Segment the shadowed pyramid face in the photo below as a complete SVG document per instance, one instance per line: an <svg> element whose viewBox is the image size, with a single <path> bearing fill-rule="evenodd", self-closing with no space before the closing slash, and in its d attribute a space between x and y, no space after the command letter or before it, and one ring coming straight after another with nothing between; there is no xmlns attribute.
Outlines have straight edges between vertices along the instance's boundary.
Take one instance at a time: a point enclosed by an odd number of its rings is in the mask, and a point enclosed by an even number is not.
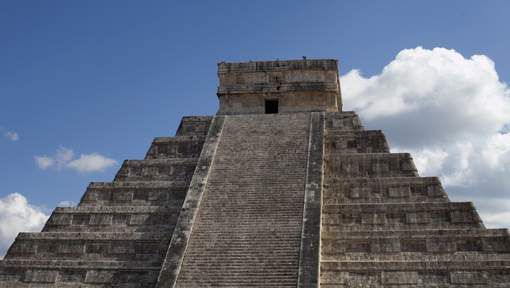
<svg viewBox="0 0 510 288"><path fill-rule="evenodd" d="M223 62L218 64L218 74L220 82L217 93L220 101L220 107L218 114L266 114L291 112L320 111L335 112L341 110L341 102L337 60L292 60L290 61L267 61L259 62L227 63Z"/></svg>

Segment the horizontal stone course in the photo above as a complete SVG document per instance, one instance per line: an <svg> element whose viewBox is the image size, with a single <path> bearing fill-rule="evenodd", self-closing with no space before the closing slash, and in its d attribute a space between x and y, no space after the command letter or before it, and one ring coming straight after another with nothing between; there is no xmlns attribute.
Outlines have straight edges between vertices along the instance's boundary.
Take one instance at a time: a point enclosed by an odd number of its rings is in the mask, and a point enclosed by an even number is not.
<svg viewBox="0 0 510 288"><path fill-rule="evenodd" d="M374 204L329 205L324 205L322 218L323 228L325 232L343 231L384 230L388 229L393 230L414 229L455 228L479 228L483 227L480 219L473 207L471 203L448 203L433 202L429 203L396 203Z"/></svg>
<svg viewBox="0 0 510 288"><path fill-rule="evenodd" d="M379 130L367 130L361 131L353 130L351 131L342 131L335 133L331 133L325 136L325 145L330 149L333 154L337 151L344 154L347 153L389 153L388 145L384 134Z"/></svg>
<svg viewBox="0 0 510 288"><path fill-rule="evenodd" d="M322 258L325 262L329 260L348 261L364 261L368 260L379 261L391 261L426 260L430 261L445 260L481 260L510 259L510 245L508 232L504 230L495 230L475 229L467 231L457 229L453 230L424 230L402 231L387 231L380 233L376 231L331 235L327 238L322 238Z"/></svg>
<svg viewBox="0 0 510 288"><path fill-rule="evenodd" d="M177 136L175 137L158 137L154 139L146 155L145 159L153 159L176 158L199 158L205 139L205 137L197 136Z"/></svg>
<svg viewBox="0 0 510 288"><path fill-rule="evenodd" d="M437 177L381 177L379 178L337 178L329 179L328 184L324 186L324 204L339 204L384 203L405 203L428 202L449 202L448 198Z"/></svg>
<svg viewBox="0 0 510 288"><path fill-rule="evenodd" d="M356 154L334 154L325 160L327 168L331 173L325 178L332 177L332 178L339 177L346 178L369 177L417 177L418 175L417 170L409 153L358 153Z"/></svg>
<svg viewBox="0 0 510 288"><path fill-rule="evenodd" d="M198 158L169 158L167 159L157 159L135 160L125 160L116 175L114 181L185 181L189 183L193 174Z"/></svg>
<svg viewBox="0 0 510 288"><path fill-rule="evenodd" d="M151 266L149 262L131 261L87 261L65 260L44 260L32 259L28 260L18 259L10 259L0 262L0 287L18 287L17 285L31 285L19 287L46 287L42 285L52 285L50 287L113 287L128 287L127 284L135 282L138 286L131 287L153 287L156 278L159 271L159 266ZM94 286L100 284L106 286Z"/></svg>
<svg viewBox="0 0 510 288"><path fill-rule="evenodd" d="M354 112L350 111L344 111L342 112L326 113L325 125L326 131L326 137L335 133L349 131L362 131L363 127L359 118Z"/></svg>
<svg viewBox="0 0 510 288"><path fill-rule="evenodd" d="M125 182L94 182L89 185L78 206L149 206L174 206L180 209L189 185L185 182L165 181L145 181Z"/></svg>
<svg viewBox="0 0 510 288"><path fill-rule="evenodd" d="M179 126L176 133L176 136L187 136L204 137L206 136L213 118L213 116L186 116L183 117Z"/></svg>
<svg viewBox="0 0 510 288"><path fill-rule="evenodd" d="M107 206L101 207L83 206L81 207L57 208L53 213L43 229L44 232L67 231L97 231L120 232L151 231L151 229L158 231L161 229L173 229L179 210L175 208L170 208L154 206Z"/></svg>
<svg viewBox="0 0 510 288"><path fill-rule="evenodd" d="M168 233L102 233L88 232L78 233L68 232L58 233L44 232L42 233L23 233L18 236L15 242L8 251L6 257L10 259L25 258L46 260L51 259L67 259L72 256L76 260L98 260L147 261L156 265L160 263L165 252L171 235Z"/></svg>

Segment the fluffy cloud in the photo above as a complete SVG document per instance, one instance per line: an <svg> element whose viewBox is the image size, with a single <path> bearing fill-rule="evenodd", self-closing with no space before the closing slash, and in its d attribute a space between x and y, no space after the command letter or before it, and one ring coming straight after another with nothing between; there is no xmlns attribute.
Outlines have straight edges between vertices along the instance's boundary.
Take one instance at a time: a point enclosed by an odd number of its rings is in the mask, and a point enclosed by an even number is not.
<svg viewBox="0 0 510 288"><path fill-rule="evenodd" d="M8 131L4 133L4 137L8 139L13 142L15 142L19 140L19 134L16 132L10 131Z"/></svg>
<svg viewBox="0 0 510 288"><path fill-rule="evenodd" d="M421 175L439 175L453 200L474 201L488 225L497 226L510 226L510 195L505 195L505 191L510 190L510 128L510 91L507 85L499 79L494 62L485 55L476 55L466 58L454 50L439 48L430 49L418 48L402 50L379 74L369 77L364 77L359 70L352 70L342 77L342 83L344 110L353 110L359 113L367 128L383 129L388 137L393 151L407 151L412 153ZM498 203L498 210L493 206Z"/></svg>
<svg viewBox="0 0 510 288"><path fill-rule="evenodd" d="M73 207L77 206L77 203L73 201L65 200L66 201L61 201L56 205L59 207Z"/></svg>
<svg viewBox="0 0 510 288"><path fill-rule="evenodd" d="M63 147L59 147L56 152L54 156L49 156L45 155L41 156L34 156L37 165L43 170L45 170L51 167L59 170L67 166L68 163L72 160L74 156L74 152L70 149Z"/></svg>
<svg viewBox="0 0 510 288"><path fill-rule="evenodd" d="M93 153L88 155L84 154L80 155L80 158L74 160L68 163L68 167L76 170L80 172L104 171L105 169L114 165L117 163L115 160L107 158L97 153Z"/></svg>
<svg viewBox="0 0 510 288"><path fill-rule="evenodd" d="M12 193L0 199L0 257L5 254L6 251L18 233L22 231L27 232L36 231L40 231L49 216L45 214L41 208L31 205L23 195L16 193Z"/></svg>
<svg viewBox="0 0 510 288"><path fill-rule="evenodd" d="M34 160L40 169L45 170L51 168L58 170L65 168L74 170L82 173L104 171L104 170L117 164L115 160L106 157L97 153L87 154L81 154L79 158L74 159L74 150L63 147L59 147L54 156L49 156L45 155L41 156L34 156Z"/></svg>

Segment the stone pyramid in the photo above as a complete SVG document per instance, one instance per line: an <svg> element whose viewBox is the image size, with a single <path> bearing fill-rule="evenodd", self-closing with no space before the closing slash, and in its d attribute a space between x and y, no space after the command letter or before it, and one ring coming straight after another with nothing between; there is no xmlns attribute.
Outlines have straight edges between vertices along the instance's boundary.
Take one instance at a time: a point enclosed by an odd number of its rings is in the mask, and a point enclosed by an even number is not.
<svg viewBox="0 0 510 288"><path fill-rule="evenodd" d="M126 160L111 183L90 183L77 208L56 208L41 233L20 233L0 264L0 287L123 287L127 288L170 287L443 287L510 287L510 239L506 229L485 229L472 203L450 202L438 179L434 177L419 177L411 156L406 153L390 153L385 137L380 130L365 130L354 112L342 110L337 60L305 60L234 63L218 63L220 109L215 117L184 117L175 136L155 138L144 160Z"/></svg>

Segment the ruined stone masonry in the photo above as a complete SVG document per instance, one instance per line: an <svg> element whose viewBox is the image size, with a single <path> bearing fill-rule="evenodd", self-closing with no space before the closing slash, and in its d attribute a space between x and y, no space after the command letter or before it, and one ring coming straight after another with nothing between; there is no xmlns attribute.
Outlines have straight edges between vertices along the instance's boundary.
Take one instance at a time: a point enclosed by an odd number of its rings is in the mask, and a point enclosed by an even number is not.
<svg viewBox="0 0 510 288"><path fill-rule="evenodd" d="M56 208L41 233L20 233L0 264L0 288L42 287L127 288L203 287L372 287L399 288L422 287L510 287L510 239L506 229L485 229L472 203L450 202L438 179L434 177L419 177L411 156L406 153L390 153L385 137L380 130L365 130L355 112L342 110L337 60L304 60L236 63L218 63L219 84L217 93L220 105L217 115L208 117L183 117L175 137L155 137L144 160L125 160L112 182L90 184L77 207Z"/></svg>

